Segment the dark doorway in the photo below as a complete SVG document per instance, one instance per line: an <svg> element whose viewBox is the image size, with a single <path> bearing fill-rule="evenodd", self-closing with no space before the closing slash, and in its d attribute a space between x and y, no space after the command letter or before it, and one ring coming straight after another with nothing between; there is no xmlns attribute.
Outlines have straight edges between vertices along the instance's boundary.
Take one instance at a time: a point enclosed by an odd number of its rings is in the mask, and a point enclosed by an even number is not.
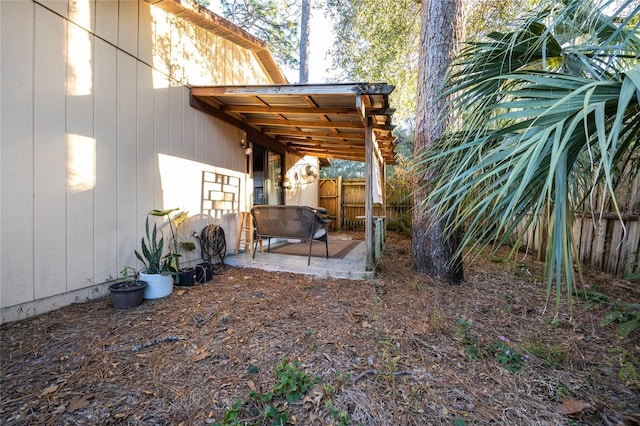
<svg viewBox="0 0 640 426"><path fill-rule="evenodd" d="M254 142L253 147L252 169L253 175L254 189L253 205L263 204L278 205L283 204L284 197L282 184L283 178L282 169L282 155L268 150Z"/></svg>

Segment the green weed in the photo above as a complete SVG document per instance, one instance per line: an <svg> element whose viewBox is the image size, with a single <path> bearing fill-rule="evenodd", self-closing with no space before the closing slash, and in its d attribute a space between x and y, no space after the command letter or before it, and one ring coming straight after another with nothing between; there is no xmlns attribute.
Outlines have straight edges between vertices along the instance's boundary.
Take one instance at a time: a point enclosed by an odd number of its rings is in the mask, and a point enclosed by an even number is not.
<svg viewBox="0 0 640 426"><path fill-rule="evenodd" d="M480 356L480 350L478 347L479 339L471 334L470 330L472 326L473 322L462 318L457 321L458 327L457 333L457 337L461 344L462 344L464 353L467 360L478 360Z"/></svg>
<svg viewBox="0 0 640 426"><path fill-rule="evenodd" d="M506 369L511 372L515 373L519 372L528 360L530 356L526 355L521 355L510 343L509 337L499 336L497 341L494 342L488 347L487 351Z"/></svg>
<svg viewBox="0 0 640 426"><path fill-rule="evenodd" d="M291 363L285 359L276 366L275 373L276 382L272 389L263 392L259 391L251 391L247 400L237 399L227 408L221 422L214 422L212 426L234 426L267 425L273 426L289 424L290 420L290 413L284 408L288 404L300 401L305 393L320 381L312 378L305 372L301 370L300 363L296 362ZM257 372L257 367L250 363L248 370ZM251 420L241 420L243 416ZM286 405L282 400L286 400Z"/></svg>
<svg viewBox="0 0 640 426"><path fill-rule="evenodd" d="M613 350L615 353L612 359L614 366L619 368L619 379L627 386L640 387L640 376L636 367L640 366L640 360L627 350L623 348L614 348Z"/></svg>
<svg viewBox="0 0 640 426"><path fill-rule="evenodd" d="M618 328L617 332L620 337L624 338L637 329L640 318L640 304L636 304L622 303L618 301L615 305L611 306L610 308L604 316L600 323L603 327L616 322L618 324Z"/></svg>
<svg viewBox="0 0 640 426"><path fill-rule="evenodd" d="M567 353L566 348L561 345L548 345L542 342L539 341L525 345L527 352L543 360L546 365L553 368L561 367L567 360Z"/></svg>
<svg viewBox="0 0 640 426"><path fill-rule="evenodd" d="M276 366L276 383L273 389L275 395L284 396L288 403L296 402L300 400L304 394L318 382L318 379L312 380L308 374L301 370L300 362L289 363L288 359L285 359Z"/></svg>
<svg viewBox="0 0 640 426"><path fill-rule="evenodd" d="M337 408L333 405L332 401L327 401L325 404L325 408L329 411L329 415L337 421L336 425L341 426L350 426L350 420L347 411L342 411Z"/></svg>

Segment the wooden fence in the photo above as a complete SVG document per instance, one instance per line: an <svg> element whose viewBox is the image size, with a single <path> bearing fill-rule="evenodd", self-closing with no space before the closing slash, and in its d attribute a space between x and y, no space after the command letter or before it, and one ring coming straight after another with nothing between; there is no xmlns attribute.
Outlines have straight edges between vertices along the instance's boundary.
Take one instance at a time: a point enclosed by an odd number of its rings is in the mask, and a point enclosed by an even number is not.
<svg viewBox="0 0 640 426"><path fill-rule="evenodd" d="M332 219L333 229L356 230L364 229L365 203L365 179L346 179L338 178L336 179L320 179L319 194L319 205L327 209L329 215ZM385 216L388 229L410 230L411 221L411 195L410 188L397 185L393 185L393 180L389 180L386 187L386 208L384 212L382 206L374 206L374 216Z"/></svg>
<svg viewBox="0 0 640 426"><path fill-rule="evenodd" d="M616 213L615 208L607 191L599 188L593 192L582 212L576 215L573 227L573 239L582 265L591 269L605 272L621 277L640 272L640 173L635 173L635 178L623 181L616 189L615 193L620 215ZM537 260L544 260L547 234L547 225L539 223L525 233L523 241L528 251L534 254ZM626 170L624 176L634 176L631 170ZM522 232L522 228L517 231Z"/></svg>
<svg viewBox="0 0 640 426"><path fill-rule="evenodd" d="M594 197L590 204L594 206L576 216L573 229L575 243L582 264L591 269L605 272L622 277L640 272L640 173L636 173L634 179L629 179L617 188L616 197L622 220L615 214L610 198L602 195L607 192L599 191L600 197ZM357 217L365 215L365 179L338 179L320 179L320 196L319 205L327 209L332 220L333 229L357 230L364 229L364 220ZM397 184L389 179L386 189L386 209L383 214L381 206L374 208L374 216L385 216L388 229L409 230L411 225L411 189L407 185ZM523 241L527 250L543 261L546 244L547 227L538 225L526 232ZM634 175L629 170L627 175Z"/></svg>

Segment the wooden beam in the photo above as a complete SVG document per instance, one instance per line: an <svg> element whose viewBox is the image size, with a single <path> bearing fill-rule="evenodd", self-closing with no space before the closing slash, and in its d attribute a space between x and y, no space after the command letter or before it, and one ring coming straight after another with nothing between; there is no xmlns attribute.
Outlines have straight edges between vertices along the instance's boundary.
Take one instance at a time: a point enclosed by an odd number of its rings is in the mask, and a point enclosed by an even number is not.
<svg viewBox="0 0 640 426"><path fill-rule="evenodd" d="M214 96L237 95L274 96L280 96L301 95L305 96L326 95L354 95L358 94L373 95L388 95L394 90L394 86L383 83L340 83L336 84L301 84L259 85L229 86L195 86L191 88L193 96Z"/></svg>
<svg viewBox="0 0 640 426"><path fill-rule="evenodd" d="M357 142L355 143L351 142L331 141L315 140L305 141L293 139L277 139L281 142L287 144L287 146L294 146L299 148L334 149L345 149L362 151L363 153L364 147L364 142Z"/></svg>
<svg viewBox="0 0 640 426"><path fill-rule="evenodd" d="M329 107L325 108L317 107L305 107L283 106L269 106L247 105L225 105L220 108L226 112L249 113L259 113L282 114L325 114L348 115L353 115L356 111L352 108L333 108Z"/></svg>
<svg viewBox="0 0 640 426"><path fill-rule="evenodd" d="M309 153L309 155L315 156L319 158L328 158L326 159L339 158L345 160L361 162L365 162L365 160L364 153L359 155L356 154L352 155L348 155L337 157L327 153ZM303 152L305 151L300 151Z"/></svg>
<svg viewBox="0 0 640 426"><path fill-rule="evenodd" d="M366 270L373 271L375 259L374 256L375 245L373 229L373 192L374 185L373 181L374 177L373 169L374 165L373 150L373 134L372 119L368 117L366 118L365 141L365 236L366 258Z"/></svg>
<svg viewBox="0 0 640 426"><path fill-rule="evenodd" d="M296 138L310 138L320 140L332 140L355 141L364 141L364 134L352 132L346 133L329 133L323 132L301 131L297 131L287 128L280 130L270 129L264 129L263 132L268 135L273 135L279 139L289 137Z"/></svg>
<svg viewBox="0 0 640 426"><path fill-rule="evenodd" d="M249 140L254 141L271 150L280 154L284 154L287 150L286 146L280 143L275 139L267 135L239 120L229 115L207 103L193 96L190 96L190 106L204 112L230 124L247 133Z"/></svg>
<svg viewBox="0 0 640 426"><path fill-rule="evenodd" d="M313 122L301 120L281 120L273 119L249 118L246 122L250 125L284 126L289 127L318 128L326 128L361 129L365 127L359 122L329 122L321 121Z"/></svg>
<svg viewBox="0 0 640 426"><path fill-rule="evenodd" d="M315 128L344 129L364 129L364 126L362 122L352 121L344 121L340 122L334 121L314 121L277 119L259 118L247 118L246 123L250 125L256 125L290 127ZM389 130L393 130L396 126L378 125L372 124L372 129Z"/></svg>

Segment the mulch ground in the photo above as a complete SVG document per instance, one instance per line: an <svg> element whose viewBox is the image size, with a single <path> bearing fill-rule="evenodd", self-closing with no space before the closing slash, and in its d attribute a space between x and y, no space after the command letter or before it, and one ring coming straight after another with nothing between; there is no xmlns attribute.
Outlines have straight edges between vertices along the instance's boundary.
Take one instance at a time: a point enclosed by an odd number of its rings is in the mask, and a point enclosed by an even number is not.
<svg viewBox="0 0 640 426"><path fill-rule="evenodd" d="M617 337L617 324L599 325L612 302L640 303L638 284L600 274L587 274L588 297L576 298L572 315L564 305L557 315L553 300L547 305L541 264L521 259L515 262L479 257L465 267L466 282L456 287L440 283L410 270L410 239L404 235L390 234L376 280L365 281L315 279L299 275L226 267L207 284L175 289L170 297L148 301L130 310L113 310L109 298L69 306L57 311L1 326L0 425L180 425L201 425L237 419L238 424L271 424L265 413L288 411L290 424L309 425L348 424L376 425L473 424L587 424L640 425L640 331L635 330L626 338ZM274 371L285 363L295 368L287 374L304 373L317 383L298 401L288 402L279 394L267 403L262 398L279 383Z"/></svg>

